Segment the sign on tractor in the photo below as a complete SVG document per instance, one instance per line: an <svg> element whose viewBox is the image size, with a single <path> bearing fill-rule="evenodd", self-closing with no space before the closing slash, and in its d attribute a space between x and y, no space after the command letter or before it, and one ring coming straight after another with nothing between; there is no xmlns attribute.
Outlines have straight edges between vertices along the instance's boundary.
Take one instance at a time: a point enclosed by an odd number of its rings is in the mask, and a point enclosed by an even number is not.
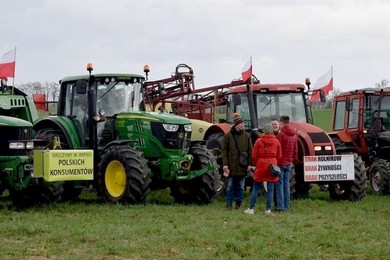
<svg viewBox="0 0 390 260"><path fill-rule="evenodd" d="M94 169L93 164L93 150L36 150L34 153L34 168L36 173L42 174L42 176L34 176L37 177L43 177L47 182L70 180L93 180L93 173Z"/></svg>
<svg viewBox="0 0 390 260"><path fill-rule="evenodd" d="M330 181L335 181L354 180L354 158L353 153L349 155L313 156L304 156L304 182Z"/></svg>

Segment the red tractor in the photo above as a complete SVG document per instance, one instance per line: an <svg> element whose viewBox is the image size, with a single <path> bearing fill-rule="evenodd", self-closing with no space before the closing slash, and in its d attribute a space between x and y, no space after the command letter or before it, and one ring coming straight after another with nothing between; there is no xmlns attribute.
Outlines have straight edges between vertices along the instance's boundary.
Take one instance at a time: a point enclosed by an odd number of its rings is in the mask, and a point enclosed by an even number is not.
<svg viewBox="0 0 390 260"><path fill-rule="evenodd" d="M376 88L366 88L363 89L345 92L340 94L334 98L333 109L333 117L332 126L333 132L329 133L334 143L338 153L352 152L360 155L365 163L367 170L367 175L370 180L372 191L377 194L390 194L390 93L390 89L386 88L382 89Z"/></svg>
<svg viewBox="0 0 390 260"><path fill-rule="evenodd" d="M171 103L172 112L192 118L203 119L213 123L202 127L203 138L209 149L220 149L223 136L230 128L229 122L233 121L233 113L237 112L245 119L246 125L255 140L259 131L274 118L278 118L282 115L288 115L293 126L297 129L298 141L298 153L291 179L291 194L295 197L307 196L313 182L304 182L304 156L336 155L336 151L332 141L327 133L312 124L313 122L311 110L307 101L309 93L310 81L306 85L300 84L262 84L253 76L250 83L239 80L235 80L230 83L205 88L195 89L193 81L194 76L191 68L181 63L176 69L172 77L147 83L145 91L145 101L153 105ZM335 199L358 200L365 196L365 168L361 158L355 154L354 159L355 179L347 181L321 181L316 184L327 185L331 198ZM221 122L216 123L215 111L224 109L225 115ZM210 115L211 121L205 117L206 111L214 115ZM193 126L193 133L197 131ZM184 72L179 70L185 68Z"/></svg>

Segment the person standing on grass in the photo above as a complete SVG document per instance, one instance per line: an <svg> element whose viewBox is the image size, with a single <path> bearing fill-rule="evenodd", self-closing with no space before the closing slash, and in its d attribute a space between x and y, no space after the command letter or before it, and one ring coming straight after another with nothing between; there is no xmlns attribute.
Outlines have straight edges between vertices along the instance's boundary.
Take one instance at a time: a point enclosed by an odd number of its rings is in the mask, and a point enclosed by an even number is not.
<svg viewBox="0 0 390 260"><path fill-rule="evenodd" d="M276 188L277 198L278 200L277 205L283 205L282 192L280 188L276 185L280 179L276 176L272 176L269 171L269 164L278 164L282 157L282 151L281 146L279 142L273 133L273 128L271 124L266 124L263 129L263 135L258 139L256 141L253 149L252 158L256 168L253 176L254 182L252 191L250 199L250 203L249 208L244 211L245 213L250 214L254 214L254 209L262 182L267 182L267 189L266 208L265 212L268 214L271 213L271 209L274 198L274 188ZM277 211L282 211L284 208L277 208Z"/></svg>
<svg viewBox="0 0 390 260"><path fill-rule="evenodd" d="M244 195L245 176L246 178L247 173L252 167L253 163L251 158L252 150L252 144L250 136L245 130L244 121L236 112L233 116L233 125L230 132L226 133L223 139L222 146L223 174L226 178L226 182L227 186L226 191L226 209L228 210L232 208L233 199L235 199L235 208L240 209ZM248 165L244 166L239 164L239 157L242 152L247 153Z"/></svg>
<svg viewBox="0 0 390 260"><path fill-rule="evenodd" d="M289 116L283 115L280 119L280 126L281 130L277 136L282 148L282 153L283 155L278 165L280 166L281 170L281 175L280 177L282 185L283 197L283 206L284 210L288 210L290 207L290 180L291 170L293 166L293 161L295 157L296 159L297 153L297 140L296 129L289 124Z"/></svg>

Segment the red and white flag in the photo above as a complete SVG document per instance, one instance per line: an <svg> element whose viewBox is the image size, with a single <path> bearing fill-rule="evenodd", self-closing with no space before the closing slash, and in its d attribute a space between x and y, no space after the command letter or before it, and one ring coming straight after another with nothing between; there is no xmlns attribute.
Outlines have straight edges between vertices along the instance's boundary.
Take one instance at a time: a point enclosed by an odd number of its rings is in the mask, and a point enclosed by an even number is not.
<svg viewBox="0 0 390 260"><path fill-rule="evenodd" d="M0 78L14 77L15 73L15 61L16 49L12 49L14 50L9 51L3 55L0 59Z"/></svg>
<svg viewBox="0 0 390 260"><path fill-rule="evenodd" d="M311 96L309 102L314 102L318 100L320 100L320 91L317 90L322 90L326 97L329 93L329 92L333 90L333 67L332 65L330 70L331 71L329 71L318 79L313 89L312 95Z"/></svg>
<svg viewBox="0 0 390 260"><path fill-rule="evenodd" d="M252 77L252 57L250 57L250 59L245 65L242 70L242 78L244 82L245 82Z"/></svg>

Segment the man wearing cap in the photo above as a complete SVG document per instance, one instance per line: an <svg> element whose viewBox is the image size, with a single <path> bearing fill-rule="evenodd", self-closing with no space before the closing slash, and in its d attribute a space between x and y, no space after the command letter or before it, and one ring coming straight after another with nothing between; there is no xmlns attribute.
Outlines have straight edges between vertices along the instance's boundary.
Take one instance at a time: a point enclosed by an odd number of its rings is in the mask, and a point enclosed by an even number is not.
<svg viewBox="0 0 390 260"><path fill-rule="evenodd" d="M236 112L233 116L233 125L230 132L226 133L223 139L222 147L223 163L223 169L224 175L227 179L226 182L227 186L226 191L226 209L231 209L233 201L234 199L236 203L235 206L236 210L240 208L243 200L245 190L244 188L246 175L253 165L252 160L252 144L250 136L247 132L245 132L244 121ZM248 165L241 165L239 158L241 153L246 153L247 155Z"/></svg>

